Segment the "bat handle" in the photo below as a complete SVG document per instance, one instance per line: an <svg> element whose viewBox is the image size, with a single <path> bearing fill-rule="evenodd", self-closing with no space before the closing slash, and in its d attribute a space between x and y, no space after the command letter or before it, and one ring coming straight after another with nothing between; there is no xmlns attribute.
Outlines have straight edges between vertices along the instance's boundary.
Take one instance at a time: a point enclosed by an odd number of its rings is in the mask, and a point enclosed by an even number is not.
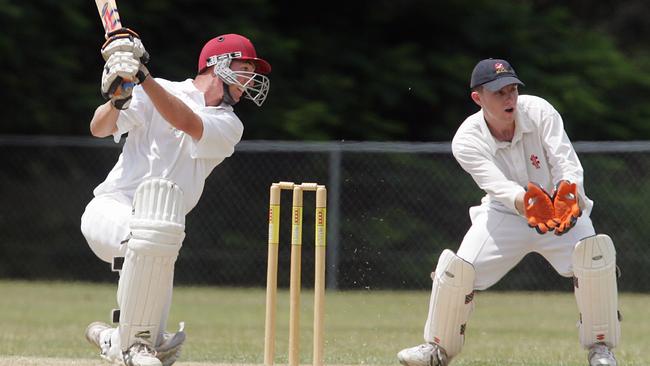
<svg viewBox="0 0 650 366"><path fill-rule="evenodd" d="M134 81L125 80L121 85L121 89L123 90L127 90L131 89L137 85Z"/></svg>
<svg viewBox="0 0 650 366"><path fill-rule="evenodd" d="M126 80L121 77L117 77L113 82L110 87L108 93L109 96L117 96L121 95L122 91L125 90L129 90L136 86L137 85L135 81L131 80Z"/></svg>

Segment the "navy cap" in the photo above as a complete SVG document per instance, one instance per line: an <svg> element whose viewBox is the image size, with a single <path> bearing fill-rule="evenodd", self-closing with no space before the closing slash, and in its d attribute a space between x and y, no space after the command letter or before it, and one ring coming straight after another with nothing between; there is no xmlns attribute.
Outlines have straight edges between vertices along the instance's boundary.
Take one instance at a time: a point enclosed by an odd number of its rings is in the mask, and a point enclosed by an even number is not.
<svg viewBox="0 0 650 366"><path fill-rule="evenodd" d="M512 67L506 60L498 59L486 59L477 63L472 72L470 84L470 88L474 88L480 86L486 87L489 91L496 91L507 85L514 84L525 85L517 76L514 69Z"/></svg>

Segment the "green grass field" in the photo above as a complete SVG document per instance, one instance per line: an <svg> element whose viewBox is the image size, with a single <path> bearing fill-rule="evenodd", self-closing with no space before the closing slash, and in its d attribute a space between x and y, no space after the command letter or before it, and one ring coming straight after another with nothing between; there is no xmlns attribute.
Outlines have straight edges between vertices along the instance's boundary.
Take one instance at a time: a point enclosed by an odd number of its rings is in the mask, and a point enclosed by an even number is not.
<svg viewBox="0 0 650 366"><path fill-rule="evenodd" d="M107 320L109 312L115 303L115 286L78 283L16 282L0 281L0 365L102 365L94 350L84 339L83 332L87 324L95 320ZM452 365L586 365L586 352L579 346L575 324L577 311L572 293L521 292L505 293L487 291L476 295L476 309L468 325L466 347ZM327 292L326 299L326 364L331 365L397 365L395 354L402 348L421 343L423 323L426 317L429 291L373 291L351 292ZM185 321L188 339L179 365L261 364L263 356L265 290L201 287L181 287L176 289L168 329L172 330L180 320ZM621 294L620 304L623 315L623 342L616 352L620 365L646 365L650 360L650 353L646 349L650 332L649 310L650 294ZM286 363L288 324L288 292L280 292L279 297L276 363ZM302 360L306 365L311 359L312 293L304 290L302 298Z"/></svg>

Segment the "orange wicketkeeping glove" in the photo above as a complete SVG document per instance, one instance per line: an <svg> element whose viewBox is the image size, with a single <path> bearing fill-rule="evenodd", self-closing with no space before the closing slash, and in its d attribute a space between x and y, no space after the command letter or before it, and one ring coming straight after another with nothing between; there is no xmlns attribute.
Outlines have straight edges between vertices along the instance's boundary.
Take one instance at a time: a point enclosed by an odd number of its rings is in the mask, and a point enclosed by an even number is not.
<svg viewBox="0 0 650 366"><path fill-rule="evenodd" d="M524 196L524 211L529 226L536 229L538 233L543 234L554 229L557 224L554 220L555 215L555 211L552 198L544 189L535 183L529 182L526 188L526 192Z"/></svg>
<svg viewBox="0 0 650 366"><path fill-rule="evenodd" d="M577 185L565 180L563 180L557 183L553 199L553 204L555 213L554 220L557 225L555 232L556 235L561 235L569 231L576 223L578 218L582 213L578 203Z"/></svg>

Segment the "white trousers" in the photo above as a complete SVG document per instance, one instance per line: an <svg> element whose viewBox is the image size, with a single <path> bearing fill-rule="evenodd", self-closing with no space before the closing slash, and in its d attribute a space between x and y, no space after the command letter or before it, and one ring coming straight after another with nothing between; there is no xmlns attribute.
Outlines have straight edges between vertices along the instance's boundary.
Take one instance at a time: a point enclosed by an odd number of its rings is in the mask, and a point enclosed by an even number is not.
<svg viewBox="0 0 650 366"><path fill-rule="evenodd" d="M93 198L86 207L81 219L81 230L91 249L98 258L108 263L112 263L114 257L125 257L127 246L125 241L128 237L130 232L129 224L132 214L132 204L131 199L125 196L114 194L116 195L104 195ZM166 296L166 302L160 323L161 334L165 329L172 301L172 288ZM112 347L120 348L119 337L119 332L115 332Z"/></svg>
<svg viewBox="0 0 650 366"><path fill-rule="evenodd" d="M129 226L129 221L131 217L132 203L128 197L119 195L104 195L93 198L86 207L81 219L81 230L91 249L97 257L106 262L111 263L114 257L124 257L126 250L126 245L121 245L128 237L130 231Z"/></svg>
<svg viewBox="0 0 650 366"><path fill-rule="evenodd" d="M476 206L469 209L472 225L466 234L457 252L458 256L472 264L476 272L474 289L479 290L484 290L495 284L523 259L529 253L536 252L543 256L559 274L565 277L573 277L571 258L575 245L580 239L596 234L588 213L584 213L570 231L560 236L555 235L551 232L541 235L535 229L528 226L525 217L495 210L486 206Z"/></svg>

